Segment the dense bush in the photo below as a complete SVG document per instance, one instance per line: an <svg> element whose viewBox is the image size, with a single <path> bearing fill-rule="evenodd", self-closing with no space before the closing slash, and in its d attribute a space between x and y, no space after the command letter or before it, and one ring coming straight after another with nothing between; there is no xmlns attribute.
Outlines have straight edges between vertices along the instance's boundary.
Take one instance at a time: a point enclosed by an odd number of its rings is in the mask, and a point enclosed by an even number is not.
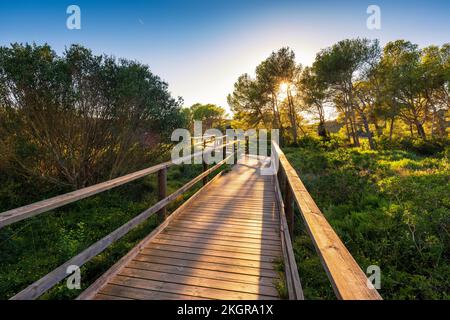
<svg viewBox="0 0 450 320"><path fill-rule="evenodd" d="M42 46L14 44L10 47L0 47L0 170L6 170L20 176L32 177L36 180L45 180L47 185L52 184L75 188L79 188L142 168L154 159L154 150L161 150L161 144L167 142L173 129L182 127L184 118L181 113L181 100L172 98L168 90L168 85L150 71L148 67L137 62L105 56L94 56L90 50L77 45L70 46L60 57L47 45Z"/></svg>

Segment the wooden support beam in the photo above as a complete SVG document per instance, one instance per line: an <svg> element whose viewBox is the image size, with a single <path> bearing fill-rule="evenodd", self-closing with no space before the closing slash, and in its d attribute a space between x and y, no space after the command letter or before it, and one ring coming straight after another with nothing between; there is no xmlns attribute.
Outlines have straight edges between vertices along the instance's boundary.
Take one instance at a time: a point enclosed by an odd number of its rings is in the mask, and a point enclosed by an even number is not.
<svg viewBox="0 0 450 320"><path fill-rule="evenodd" d="M163 200L167 195L167 168L165 168L158 171L158 200ZM166 218L167 211L165 206L158 212L158 216L162 219Z"/></svg>
<svg viewBox="0 0 450 320"><path fill-rule="evenodd" d="M201 172L204 172L208 170L208 165L205 160L205 154L203 154L202 157L202 163L203 171ZM204 187L208 182L208 175L207 175L203 178L202 182ZM204 140L203 145L203 150L206 150L206 140Z"/></svg>
<svg viewBox="0 0 450 320"><path fill-rule="evenodd" d="M223 149L222 148L223 155L222 159L225 159L227 156L227 149L226 140L226 136L224 136L222 141Z"/></svg>
<svg viewBox="0 0 450 320"><path fill-rule="evenodd" d="M246 136L245 139L245 154L247 154L248 156L249 152L249 136Z"/></svg>
<svg viewBox="0 0 450 320"><path fill-rule="evenodd" d="M290 186L288 182L288 179L284 179L285 187L284 186L285 191L284 196L284 201L286 218L290 236L293 237L294 231L294 220L293 199L293 194Z"/></svg>

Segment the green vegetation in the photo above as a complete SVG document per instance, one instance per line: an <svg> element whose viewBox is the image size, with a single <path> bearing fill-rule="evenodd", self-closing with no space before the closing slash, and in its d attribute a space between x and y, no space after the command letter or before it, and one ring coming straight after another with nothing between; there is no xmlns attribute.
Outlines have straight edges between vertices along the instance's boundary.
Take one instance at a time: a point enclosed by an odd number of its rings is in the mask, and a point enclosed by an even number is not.
<svg viewBox="0 0 450 320"><path fill-rule="evenodd" d="M372 265L380 266L382 274L380 294L386 299L450 299L450 236L449 232L450 192L450 176L449 147L430 156L402 150L389 150L371 151L360 148L344 148L328 143L323 143L311 138L300 139L300 147L289 147L284 149L286 155L299 174L305 185L335 230L363 270ZM294 246L300 275L307 299L333 299L334 294L309 237L298 216Z"/></svg>

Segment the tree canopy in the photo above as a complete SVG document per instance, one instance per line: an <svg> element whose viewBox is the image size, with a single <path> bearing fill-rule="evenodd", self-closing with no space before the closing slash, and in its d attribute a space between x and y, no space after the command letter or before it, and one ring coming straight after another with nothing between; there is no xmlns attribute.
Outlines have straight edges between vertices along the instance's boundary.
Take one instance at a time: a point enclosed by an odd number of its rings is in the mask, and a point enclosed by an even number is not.
<svg viewBox="0 0 450 320"><path fill-rule="evenodd" d="M89 49L74 44L59 57L48 45L13 44L9 47L0 47L0 110L1 116L0 137L4 165L14 163L10 167L18 168L26 174L45 178L56 183L80 187L139 168L149 159L149 150L169 139L173 129L184 125L180 110L182 101L171 97L167 84L149 70L148 66L136 62L104 55L96 56Z"/></svg>

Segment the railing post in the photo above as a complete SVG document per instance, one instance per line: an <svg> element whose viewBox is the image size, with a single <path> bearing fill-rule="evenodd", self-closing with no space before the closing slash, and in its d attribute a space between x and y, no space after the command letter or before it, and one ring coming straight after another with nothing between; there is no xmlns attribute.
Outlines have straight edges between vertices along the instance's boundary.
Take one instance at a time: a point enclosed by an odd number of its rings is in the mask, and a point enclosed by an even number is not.
<svg viewBox="0 0 450 320"><path fill-rule="evenodd" d="M245 136L245 154L249 155L249 136Z"/></svg>
<svg viewBox="0 0 450 320"><path fill-rule="evenodd" d="M161 200L167 197L167 168L164 168L158 171L158 200ZM166 217L167 212L166 207L164 207L158 212L158 216L163 219L167 218Z"/></svg>
<svg viewBox="0 0 450 320"><path fill-rule="evenodd" d="M293 237L294 225L294 220L293 199L293 195L291 187L290 187L288 178L284 175L284 198L283 200L284 204L284 208L288 226L289 230L290 236Z"/></svg>
<svg viewBox="0 0 450 320"><path fill-rule="evenodd" d="M206 141L207 140L204 140L203 143L202 161L203 168L203 172L207 171L208 169L208 165L205 160ZM205 176L202 180L203 185L206 185L208 182L208 176Z"/></svg>
<svg viewBox="0 0 450 320"><path fill-rule="evenodd" d="M260 143L259 142L259 133L257 129L256 132L256 155L258 158L259 154L259 147Z"/></svg>
<svg viewBox="0 0 450 320"><path fill-rule="evenodd" d="M237 154L237 137L234 137L233 140L233 154L234 164L237 164L238 159Z"/></svg>
<svg viewBox="0 0 450 320"><path fill-rule="evenodd" d="M226 157L227 147L226 146L227 140L225 135L222 139L223 148L222 153L223 151L223 160L227 158Z"/></svg>

